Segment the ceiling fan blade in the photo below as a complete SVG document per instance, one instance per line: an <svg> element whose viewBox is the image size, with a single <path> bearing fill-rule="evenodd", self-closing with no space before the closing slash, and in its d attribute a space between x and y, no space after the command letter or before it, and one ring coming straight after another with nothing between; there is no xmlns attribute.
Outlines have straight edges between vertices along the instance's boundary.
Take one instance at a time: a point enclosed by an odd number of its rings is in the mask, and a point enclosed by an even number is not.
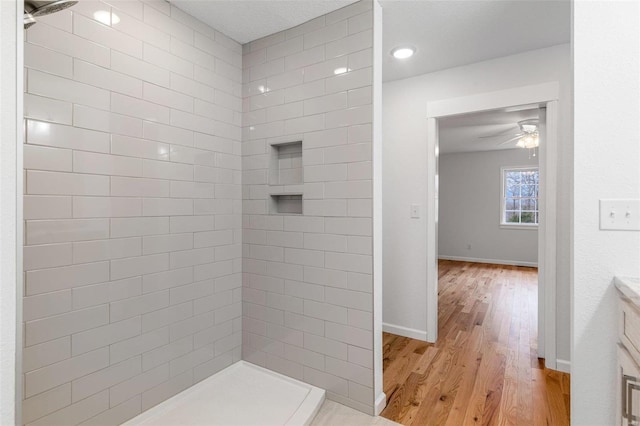
<svg viewBox="0 0 640 426"><path fill-rule="evenodd" d="M516 131L520 131L521 129L517 126L512 126L512 127L506 130L492 134L492 135L479 136L480 139L488 138L492 138L504 135Z"/></svg>
<svg viewBox="0 0 640 426"><path fill-rule="evenodd" d="M500 146L501 146L516 140L520 139L523 135L524 134L519 134L505 141L504 141L497 145Z"/></svg>

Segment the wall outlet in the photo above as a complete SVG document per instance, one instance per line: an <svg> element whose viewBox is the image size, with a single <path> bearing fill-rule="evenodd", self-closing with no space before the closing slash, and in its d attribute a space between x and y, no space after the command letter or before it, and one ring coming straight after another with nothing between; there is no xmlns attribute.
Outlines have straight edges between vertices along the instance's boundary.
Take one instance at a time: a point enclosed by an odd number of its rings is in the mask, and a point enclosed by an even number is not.
<svg viewBox="0 0 640 426"><path fill-rule="evenodd" d="M640 199L600 199L600 230L635 230L640 231Z"/></svg>
<svg viewBox="0 0 640 426"><path fill-rule="evenodd" d="M471 244L468 244L467 246L467 250L471 250Z"/></svg>

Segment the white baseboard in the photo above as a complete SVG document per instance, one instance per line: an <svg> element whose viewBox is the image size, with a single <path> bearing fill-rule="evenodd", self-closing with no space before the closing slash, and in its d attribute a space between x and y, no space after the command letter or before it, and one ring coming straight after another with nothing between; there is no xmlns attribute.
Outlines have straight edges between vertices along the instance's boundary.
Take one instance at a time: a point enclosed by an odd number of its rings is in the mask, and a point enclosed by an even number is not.
<svg viewBox="0 0 640 426"><path fill-rule="evenodd" d="M387 403L386 398L386 394L382 391L378 396L375 401L375 415L378 416L386 406Z"/></svg>
<svg viewBox="0 0 640 426"><path fill-rule="evenodd" d="M570 373L571 371L571 365L570 361L558 359L556 361L556 366L557 370L566 373Z"/></svg>
<svg viewBox="0 0 640 426"><path fill-rule="evenodd" d="M481 263L497 264L502 265L518 266L533 267L538 267L537 262L531 262L512 260L488 259L474 258L442 255L438 255L438 259L445 260L462 261L466 262Z"/></svg>
<svg viewBox="0 0 640 426"><path fill-rule="evenodd" d="M386 332L402 336L420 340L424 341L428 341L426 331L419 330L400 326L386 323L383 323L382 327L384 332Z"/></svg>

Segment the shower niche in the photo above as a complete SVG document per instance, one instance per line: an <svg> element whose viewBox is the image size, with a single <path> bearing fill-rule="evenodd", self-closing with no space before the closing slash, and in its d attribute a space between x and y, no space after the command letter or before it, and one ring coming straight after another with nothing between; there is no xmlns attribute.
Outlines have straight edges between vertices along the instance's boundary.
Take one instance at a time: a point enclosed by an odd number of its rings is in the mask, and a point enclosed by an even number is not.
<svg viewBox="0 0 640 426"><path fill-rule="evenodd" d="M302 141L294 141L290 142L274 143L270 145L269 181L270 211L271 214L303 214L303 182Z"/></svg>

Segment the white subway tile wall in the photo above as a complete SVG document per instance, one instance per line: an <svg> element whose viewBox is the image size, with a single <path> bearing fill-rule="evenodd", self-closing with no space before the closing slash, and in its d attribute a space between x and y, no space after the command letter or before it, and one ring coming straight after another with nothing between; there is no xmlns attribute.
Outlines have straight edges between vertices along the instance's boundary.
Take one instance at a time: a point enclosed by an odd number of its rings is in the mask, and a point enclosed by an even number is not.
<svg viewBox="0 0 640 426"><path fill-rule="evenodd" d="M243 45L243 136L242 140L243 188L243 359L326 389L329 398L367 412L373 412L372 223L372 60L373 34L372 1L364 0L293 28ZM303 214L270 214L270 193L278 189L277 184L290 184L301 177L303 181ZM272 144L302 141L302 170L298 171L298 158L281 157L280 171L293 170L294 175L279 175L280 183L269 174Z"/></svg>
<svg viewBox="0 0 640 426"><path fill-rule="evenodd" d="M24 216L26 220L23 377L24 383L23 420L24 424L119 424L240 359L241 353L242 221L241 152L242 96L242 49L239 44L164 1L111 0L107 2L83 0L72 8L41 18L25 33L26 121ZM288 301L282 299L280 308L288 307Z"/></svg>

